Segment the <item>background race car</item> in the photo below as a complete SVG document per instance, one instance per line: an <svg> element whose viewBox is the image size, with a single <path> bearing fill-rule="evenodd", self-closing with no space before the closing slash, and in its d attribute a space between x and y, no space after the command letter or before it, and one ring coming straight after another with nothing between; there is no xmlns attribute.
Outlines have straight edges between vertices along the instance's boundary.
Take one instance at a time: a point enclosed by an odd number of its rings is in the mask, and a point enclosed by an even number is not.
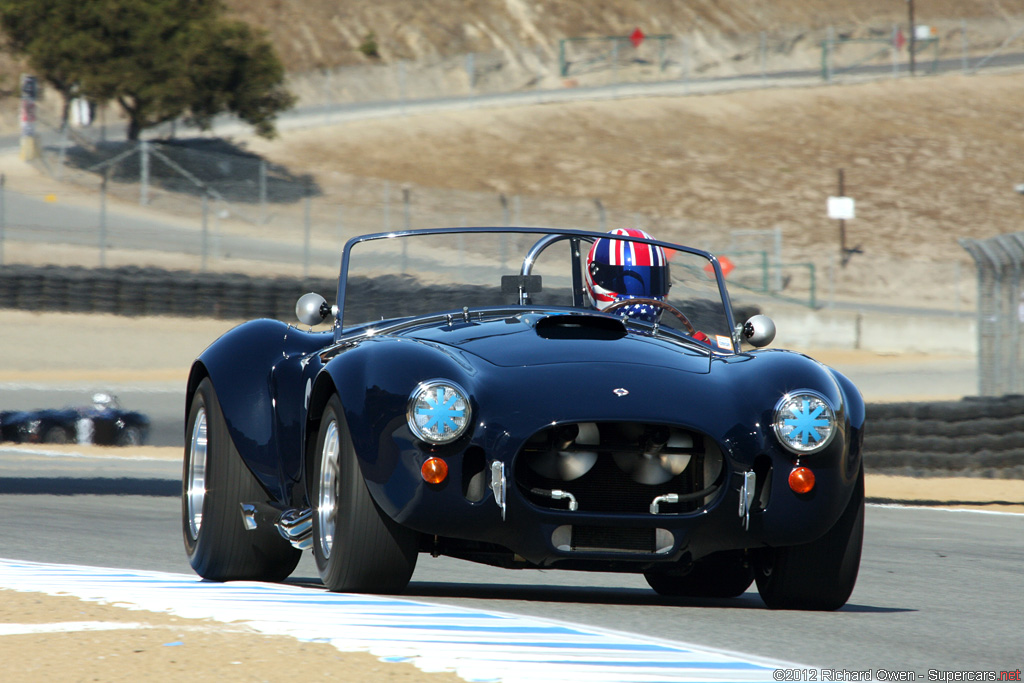
<svg viewBox="0 0 1024 683"><path fill-rule="evenodd" d="M0 411L0 440L24 443L49 443L54 444L77 443L123 446L142 445L148 436L150 421L146 414L121 409L116 397L106 393L98 393L93 396L93 405L85 407L70 407L59 409L42 409L26 411Z"/></svg>

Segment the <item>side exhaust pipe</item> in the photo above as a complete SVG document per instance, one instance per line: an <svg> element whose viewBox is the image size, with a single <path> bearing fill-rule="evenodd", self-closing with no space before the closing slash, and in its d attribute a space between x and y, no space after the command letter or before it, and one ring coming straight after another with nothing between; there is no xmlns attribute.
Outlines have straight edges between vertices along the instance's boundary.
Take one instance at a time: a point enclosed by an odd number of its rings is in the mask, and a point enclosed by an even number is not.
<svg viewBox="0 0 1024 683"><path fill-rule="evenodd" d="M312 548L312 508L301 510L290 508L283 511L265 503L240 503L243 526L248 531L269 526L276 528L280 535L294 547L301 550Z"/></svg>

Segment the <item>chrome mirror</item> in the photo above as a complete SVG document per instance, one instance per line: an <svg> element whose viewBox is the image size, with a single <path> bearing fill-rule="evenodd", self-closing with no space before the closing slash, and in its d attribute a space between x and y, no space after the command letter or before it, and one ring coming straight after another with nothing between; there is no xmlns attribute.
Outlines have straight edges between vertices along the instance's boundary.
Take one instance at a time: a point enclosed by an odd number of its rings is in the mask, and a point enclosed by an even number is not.
<svg viewBox="0 0 1024 683"><path fill-rule="evenodd" d="M760 348L768 345L774 340L776 333L776 326L772 319L767 316L759 314L751 317L743 324L742 335L743 340L755 347Z"/></svg>

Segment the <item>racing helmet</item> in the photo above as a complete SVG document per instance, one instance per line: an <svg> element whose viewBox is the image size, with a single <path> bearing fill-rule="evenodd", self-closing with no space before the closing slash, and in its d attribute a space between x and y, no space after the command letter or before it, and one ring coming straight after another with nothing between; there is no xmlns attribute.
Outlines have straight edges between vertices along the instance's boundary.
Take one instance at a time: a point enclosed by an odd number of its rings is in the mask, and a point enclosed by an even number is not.
<svg viewBox="0 0 1024 683"><path fill-rule="evenodd" d="M600 238L594 242L587 256L585 283L588 295L595 309L604 310L615 302L638 298L664 300L670 286L668 261L663 248L647 244L610 238ZM654 323L660 318L661 309L647 304L639 303L618 309L633 319ZM637 229L621 229L610 230L609 235L620 235L639 238L653 239L647 232Z"/></svg>

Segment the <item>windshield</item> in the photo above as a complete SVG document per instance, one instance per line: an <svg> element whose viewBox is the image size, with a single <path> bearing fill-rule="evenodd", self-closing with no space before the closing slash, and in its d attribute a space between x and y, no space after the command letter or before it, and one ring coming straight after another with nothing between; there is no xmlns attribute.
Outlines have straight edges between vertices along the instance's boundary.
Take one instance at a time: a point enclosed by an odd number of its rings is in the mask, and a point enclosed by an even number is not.
<svg viewBox="0 0 1024 683"><path fill-rule="evenodd" d="M538 229L495 229L473 228L372 235L354 239L346 246L338 295L343 332L378 321L438 314L463 314L464 308L478 314L503 315L524 310L560 312L600 311L620 318L641 332L678 334L695 339L722 353L734 352L732 325L727 312L728 298L709 254L677 245L578 231L550 231Z"/></svg>

